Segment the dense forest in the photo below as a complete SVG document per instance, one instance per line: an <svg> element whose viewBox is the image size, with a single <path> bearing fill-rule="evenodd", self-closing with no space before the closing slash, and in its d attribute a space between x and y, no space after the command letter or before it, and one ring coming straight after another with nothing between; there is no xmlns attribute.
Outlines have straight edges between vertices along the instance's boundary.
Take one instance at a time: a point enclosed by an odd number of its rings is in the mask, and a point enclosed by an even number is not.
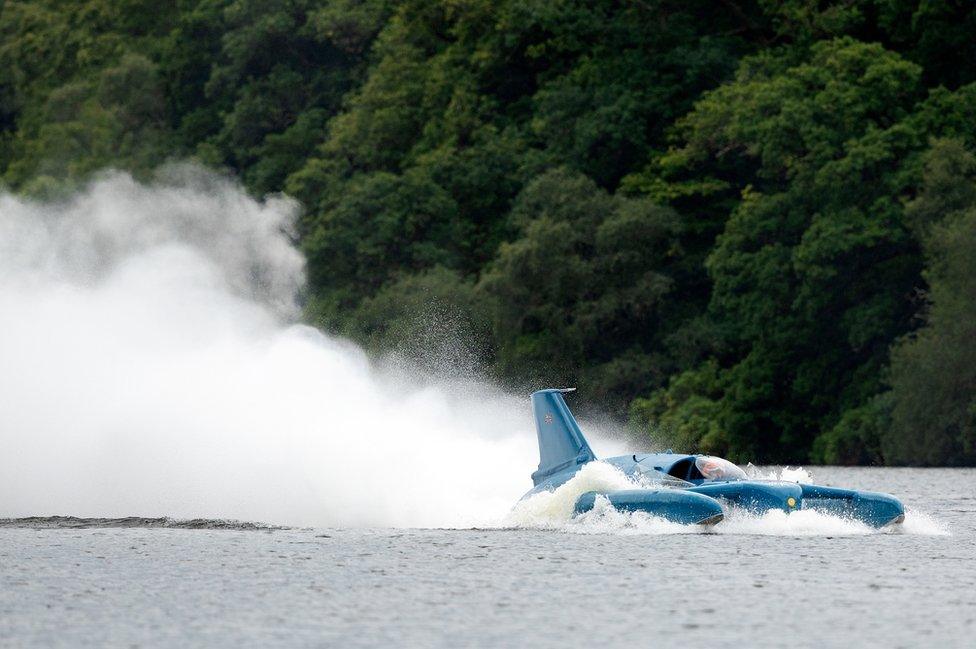
<svg viewBox="0 0 976 649"><path fill-rule="evenodd" d="M976 465L976 3L927 0L714 0L0 0L0 178L7 189L34 196L57 196L109 165L146 177L169 159L190 159L237 176L255 196L284 191L304 204L297 237L308 259L307 320L376 349L420 350L463 340L482 368L511 386L577 385L588 402L629 416L634 429L680 448L763 462Z"/></svg>

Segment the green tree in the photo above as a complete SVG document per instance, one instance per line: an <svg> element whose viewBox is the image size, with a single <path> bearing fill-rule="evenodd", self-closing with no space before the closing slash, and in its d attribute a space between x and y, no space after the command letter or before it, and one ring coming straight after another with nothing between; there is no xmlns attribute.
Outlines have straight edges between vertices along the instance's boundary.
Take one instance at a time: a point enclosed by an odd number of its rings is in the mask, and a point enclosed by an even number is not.
<svg viewBox="0 0 976 649"><path fill-rule="evenodd" d="M363 52L385 14L385 3L369 2L349 24L337 25L334 7L312 0L234 0L222 11L226 27L221 37L220 52L203 88L207 101L215 103L220 111L219 130L209 135L201 149L202 156L243 171L244 181L256 192L263 193L281 189L287 176L301 167L325 136L326 118L338 112L343 96L353 87L362 70Z"/></svg>
<svg viewBox="0 0 976 649"><path fill-rule="evenodd" d="M163 161L167 153L165 142L165 104L156 65L141 55L125 54L117 64L103 68L94 80L69 83L50 92L44 105L35 110L31 121L22 127L15 142L20 156L7 167L7 180L28 189L47 186L56 179L80 179L105 166L120 166L145 173Z"/></svg>
<svg viewBox="0 0 976 649"><path fill-rule="evenodd" d="M371 351L381 353L391 349L422 367L434 371L467 371L473 374L483 372L492 360L489 322L484 302L477 293L473 284L458 273L439 265L429 269L406 275L384 286L377 294L362 301L350 322L351 333L364 342Z"/></svg>
<svg viewBox="0 0 976 649"><path fill-rule="evenodd" d="M456 205L449 195L420 170L400 176L383 172L360 175L350 184L329 215L305 241L310 267L310 282L329 289L314 298L314 309L323 322L341 324L345 313L354 310L362 296L375 294L386 282L396 279L401 271L419 271L439 265L448 267L455 265L456 243L460 238L459 224L456 218Z"/></svg>
<svg viewBox="0 0 976 649"><path fill-rule="evenodd" d="M6 182L15 187L48 186L51 181L83 177L102 166L111 165L144 168L160 162L162 118L160 104L164 99L154 58L160 39L172 25L174 3L152 3L142 0L113 3L97 0L70 4L52 0L0 3L0 144L0 169Z"/></svg>
<svg viewBox="0 0 976 649"><path fill-rule="evenodd" d="M342 328L340 313L355 314L358 303L424 267L396 254L375 260L377 273L365 269L369 282L353 282L350 275L333 272L336 253L327 242L334 237L373 241L370 218L354 220L337 214L349 194L358 195L365 179L379 173L430 178L423 203L445 194L453 201L451 240L432 242L446 255L435 260L472 281L502 265L502 244L518 245L529 232L514 202L528 184L560 166L594 179L608 201L620 178L664 141L667 125L691 106L694 95L731 74L738 53L749 48L745 35L758 28L749 16L752 6L708 21L709 3L659 3L530 2L399 3L375 41L369 73L363 84L346 99L346 109L327 124L327 138L301 169L290 176L285 186L309 207L302 226L310 261L314 310L318 321ZM624 392L661 381L672 357L662 351L663 338L678 333L677 323L693 320L703 301L701 252L693 261L680 254L668 259L670 274L686 289L675 305L664 304L655 318L637 317L629 327L620 316L603 340L614 339L608 347L590 343L574 358L573 376L589 375L596 400L610 393L622 404ZM659 263L652 251L646 260L627 248L630 228L640 236L640 216L623 225L616 230L607 225L602 246L609 261L612 245L622 245L615 263L629 255L641 263ZM507 379L526 378L509 351L517 346L514 327L494 332L500 352L496 369ZM637 293L666 290L645 285L634 270L636 310L659 298ZM594 263L588 273L614 273L608 260L606 266ZM664 324L653 331L641 328L657 318ZM684 354L695 336L685 336L681 345ZM593 313L594 323L614 318ZM641 270L653 276L654 266ZM395 235L410 238L408 230Z"/></svg>
<svg viewBox="0 0 976 649"><path fill-rule="evenodd" d="M676 244L680 225L674 212L647 201L610 195L581 174L560 168L544 174L528 185L517 200L511 216L520 234L513 242L502 245L496 259L484 274L478 288L490 297L499 366L506 374L530 381L577 383L590 394L617 404L637 386L660 380L668 365L656 330L665 317L664 302L674 283L667 274L669 262L681 253Z"/></svg>
<svg viewBox="0 0 976 649"><path fill-rule="evenodd" d="M923 233L927 265L924 276L929 286L924 313L925 326L900 341L893 349L890 375L893 403L890 429L880 440L886 461L891 463L921 465L971 465L976 462L976 295L976 175L976 157L957 140L937 142L928 156L923 191L908 207L909 214Z"/></svg>
<svg viewBox="0 0 976 649"><path fill-rule="evenodd" d="M973 187L969 153L976 145L976 4L925 0L730 0L719 5L703 0L433 0L82 0L10 0L0 3L0 183L19 192L61 192L107 165L143 174L169 158L190 157L236 174L256 194L286 190L306 206L297 231L308 260L307 319L365 343L374 354L392 348L449 359L465 337L476 341L463 356L513 384L576 382L589 402L630 413L633 423L684 447L762 461L973 463L968 336L971 299L963 250L970 244Z"/></svg>
<svg viewBox="0 0 976 649"><path fill-rule="evenodd" d="M727 158L746 158L756 170L738 179L741 195L705 264L714 285L708 312L723 328L729 351L718 359L724 371L719 421L734 456L776 461L806 457L816 434L834 424L846 409L860 406L881 389L880 376L891 340L909 329L912 310L908 299L921 265L915 241L904 224L899 196L907 189L903 161L924 144L926 134L908 119L922 95L919 67L878 46L843 39L814 44L807 59L797 62L794 54L764 54L744 62L735 81L707 94L680 124L683 147L671 155L708 173ZM681 409L681 399L672 399L674 409Z"/></svg>

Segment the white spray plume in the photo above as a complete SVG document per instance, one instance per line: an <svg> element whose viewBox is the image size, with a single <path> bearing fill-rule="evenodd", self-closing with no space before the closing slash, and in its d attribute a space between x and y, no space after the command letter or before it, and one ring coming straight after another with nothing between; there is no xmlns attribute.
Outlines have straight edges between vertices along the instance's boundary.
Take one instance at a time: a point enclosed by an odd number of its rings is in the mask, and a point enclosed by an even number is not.
<svg viewBox="0 0 976 649"><path fill-rule="evenodd" d="M573 515L577 499L584 493L591 491L604 492L633 489L639 486L619 469L605 462L596 461L585 464L573 478L551 491L544 491L533 495L519 502L505 518L505 523L514 526L542 527L563 526Z"/></svg>
<svg viewBox="0 0 976 649"><path fill-rule="evenodd" d="M303 260L290 241L297 205L283 197L256 202L231 181L194 166L171 167L150 184L140 184L124 173L108 173L66 202L34 202L3 193L0 200L0 517L35 515L216 517L302 525L456 526L499 521L527 488L538 457L527 395L515 398L474 380L439 380L376 367L356 346L301 325L288 325L297 313L295 298L303 283Z"/></svg>

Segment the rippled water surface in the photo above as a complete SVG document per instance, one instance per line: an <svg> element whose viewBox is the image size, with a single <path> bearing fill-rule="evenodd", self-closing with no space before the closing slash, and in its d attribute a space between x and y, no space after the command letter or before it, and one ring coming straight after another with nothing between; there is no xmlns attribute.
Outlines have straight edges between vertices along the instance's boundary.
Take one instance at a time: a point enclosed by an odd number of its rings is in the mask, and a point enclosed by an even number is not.
<svg viewBox="0 0 976 649"><path fill-rule="evenodd" d="M0 523L0 644L6 646L527 646L822 647L970 647L976 632L976 470L814 469L816 482L887 491L901 497L910 511L904 529L879 533L830 517L774 517L726 521L709 532L611 515L556 526L456 530L290 529L200 521L24 519Z"/></svg>

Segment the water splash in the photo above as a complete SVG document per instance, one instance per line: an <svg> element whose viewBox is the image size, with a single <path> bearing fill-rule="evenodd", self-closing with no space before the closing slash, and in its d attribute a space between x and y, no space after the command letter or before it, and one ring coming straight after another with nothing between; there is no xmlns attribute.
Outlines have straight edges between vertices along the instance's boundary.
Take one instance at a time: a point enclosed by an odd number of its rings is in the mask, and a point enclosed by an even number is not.
<svg viewBox="0 0 976 649"><path fill-rule="evenodd" d="M904 522L899 526L893 527L886 530L892 533L899 533L929 536L947 536L951 535L950 529L944 522L937 520L927 513L917 510L907 508Z"/></svg>
<svg viewBox="0 0 976 649"><path fill-rule="evenodd" d="M297 525L461 526L501 517L530 485L537 453L527 395L515 398L478 379L441 378L398 366L395 358L378 367L353 344L292 323L303 278L303 260L290 239L297 206L285 198L254 201L237 184L198 168L178 165L163 172L154 182L144 185L121 173L109 173L67 201L50 203L0 193L0 390L0 517L70 514L83 517L168 516L182 519L225 518Z"/></svg>
<svg viewBox="0 0 976 649"><path fill-rule="evenodd" d="M562 485L551 491L544 491L518 502L501 524L512 526L545 527L560 526L572 518L576 501L583 493L590 491L611 491L635 488L635 483L617 468L604 462L596 461L585 464L574 477Z"/></svg>
<svg viewBox="0 0 976 649"><path fill-rule="evenodd" d="M759 480L767 480L793 482L801 484L813 484L813 476L807 469L800 467L758 467L750 463L746 466L745 470L750 479Z"/></svg>

